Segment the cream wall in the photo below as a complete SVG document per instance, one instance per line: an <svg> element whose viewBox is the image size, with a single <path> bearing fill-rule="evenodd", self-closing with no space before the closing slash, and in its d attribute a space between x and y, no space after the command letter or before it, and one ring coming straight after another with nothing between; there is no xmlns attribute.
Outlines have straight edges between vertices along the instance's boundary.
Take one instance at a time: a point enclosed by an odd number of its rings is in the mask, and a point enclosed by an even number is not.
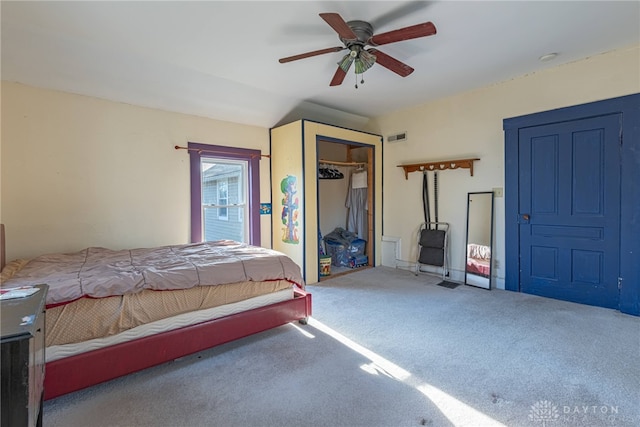
<svg viewBox="0 0 640 427"><path fill-rule="evenodd" d="M175 145L186 146L187 142L194 142L257 149L267 154L269 149L268 129L161 111L6 82L2 82L1 179L1 220L7 227L7 260L56 251L73 251L89 246L103 246L115 249L120 248L186 243L190 235L190 202L189 157L186 150L174 150ZM261 202L270 202L270 167L268 158L262 158L260 166ZM271 239L270 217L261 217L261 237L263 246L269 246Z"/></svg>
<svg viewBox="0 0 640 427"><path fill-rule="evenodd" d="M385 136L407 130L409 139L400 143L384 143L384 226L383 231L385 238L400 239L400 256L394 265L400 268L412 268L417 255L416 234L423 217L421 192L422 176L419 172L410 173L407 181L399 164L476 157L482 159L475 163L473 178L466 169L448 170L439 173L439 220L452 223L450 238L452 279L462 280L463 274L467 192L486 191L504 187L504 148L503 119L548 110L640 92L640 44L632 47L592 57L491 86L443 99L385 116L376 119L376 131ZM499 288L504 288L504 198L495 198L495 240L494 251L498 264L494 270ZM432 184L432 173L428 176Z"/></svg>
<svg viewBox="0 0 640 427"><path fill-rule="evenodd" d="M0 220L7 225L7 260L46 252L75 250L91 245L119 248L183 243L189 240L189 163L186 151L175 151L174 146L194 142L258 149L265 153L269 150L269 129L144 108L87 97L2 82L0 204ZM453 278L460 278L464 261L464 238L466 219L466 192L485 191L504 186L504 156L502 120L510 117L640 92L640 46L634 46L447 98L378 118L363 130L386 135L407 130L409 141L392 144L384 142L383 227L386 242L399 240L397 267L410 268L416 258L415 234L423 218L421 199L421 175L412 172L406 181L398 164L454 158L478 157L472 178L467 170L448 170L440 173L440 220L452 223L451 241ZM496 198L495 254L498 262L498 287L504 287L504 199ZM263 159L261 163L261 202L270 202L269 160ZM262 216L261 221L262 246L269 246L271 239L271 216Z"/></svg>

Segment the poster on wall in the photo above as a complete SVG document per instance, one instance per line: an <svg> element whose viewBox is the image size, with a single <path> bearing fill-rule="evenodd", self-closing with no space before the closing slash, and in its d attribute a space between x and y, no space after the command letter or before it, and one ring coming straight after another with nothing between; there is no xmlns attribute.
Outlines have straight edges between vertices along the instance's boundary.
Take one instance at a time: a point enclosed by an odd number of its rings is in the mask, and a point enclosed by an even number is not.
<svg viewBox="0 0 640 427"><path fill-rule="evenodd" d="M296 184L298 179L294 176L288 175L281 180L280 187L283 195L282 204L282 213L281 217L284 227L282 228L283 232L282 241L291 244L299 244L298 223L299 210L298 207L299 205L298 198L296 195L297 191Z"/></svg>
<svg viewBox="0 0 640 427"><path fill-rule="evenodd" d="M272 206L271 203L260 203L260 215L271 215L272 210Z"/></svg>

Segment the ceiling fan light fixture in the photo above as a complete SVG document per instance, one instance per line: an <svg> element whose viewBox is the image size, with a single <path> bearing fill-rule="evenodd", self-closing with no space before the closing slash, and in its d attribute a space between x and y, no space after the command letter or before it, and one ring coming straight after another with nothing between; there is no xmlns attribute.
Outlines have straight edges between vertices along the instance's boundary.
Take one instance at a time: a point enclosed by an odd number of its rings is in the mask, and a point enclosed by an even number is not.
<svg viewBox="0 0 640 427"><path fill-rule="evenodd" d="M376 61L376 56L370 53L365 50L362 50L359 55L355 60L355 74L362 74L374 65Z"/></svg>
<svg viewBox="0 0 640 427"><path fill-rule="evenodd" d="M349 69L352 63L354 62L355 56L353 56L349 53L343 57L341 61L338 62L339 67L346 73Z"/></svg>

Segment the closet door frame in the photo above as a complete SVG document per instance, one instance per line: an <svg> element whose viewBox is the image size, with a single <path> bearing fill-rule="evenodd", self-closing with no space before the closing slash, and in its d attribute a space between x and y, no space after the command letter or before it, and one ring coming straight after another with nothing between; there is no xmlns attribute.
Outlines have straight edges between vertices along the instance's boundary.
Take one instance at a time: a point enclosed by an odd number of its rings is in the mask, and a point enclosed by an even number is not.
<svg viewBox="0 0 640 427"><path fill-rule="evenodd" d="M346 146L346 156L345 163L363 163L359 160L353 161L351 150L364 148L367 149L367 158L366 162L368 195L367 200L367 237L366 254L368 257L368 266L375 266L376 244L375 231L376 217L375 212L376 202L381 203L376 200L375 181L375 145L364 143L328 137L318 135L316 139L316 158L319 164L321 158L319 152L321 143L330 143L344 145ZM317 229L321 230L320 217L320 192L319 177L316 177L316 195L317 217Z"/></svg>

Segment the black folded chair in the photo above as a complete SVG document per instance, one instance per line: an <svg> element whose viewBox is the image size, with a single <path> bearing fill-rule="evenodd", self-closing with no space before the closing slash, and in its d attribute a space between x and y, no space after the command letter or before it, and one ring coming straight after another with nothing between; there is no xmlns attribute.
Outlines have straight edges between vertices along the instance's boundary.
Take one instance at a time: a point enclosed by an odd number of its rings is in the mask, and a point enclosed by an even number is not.
<svg viewBox="0 0 640 427"><path fill-rule="evenodd" d="M441 267L443 281L448 274L448 265L449 261L448 250L448 236L449 224L441 222L426 222L421 224L418 233L418 258L416 264L416 275L422 271L420 266L425 265Z"/></svg>

